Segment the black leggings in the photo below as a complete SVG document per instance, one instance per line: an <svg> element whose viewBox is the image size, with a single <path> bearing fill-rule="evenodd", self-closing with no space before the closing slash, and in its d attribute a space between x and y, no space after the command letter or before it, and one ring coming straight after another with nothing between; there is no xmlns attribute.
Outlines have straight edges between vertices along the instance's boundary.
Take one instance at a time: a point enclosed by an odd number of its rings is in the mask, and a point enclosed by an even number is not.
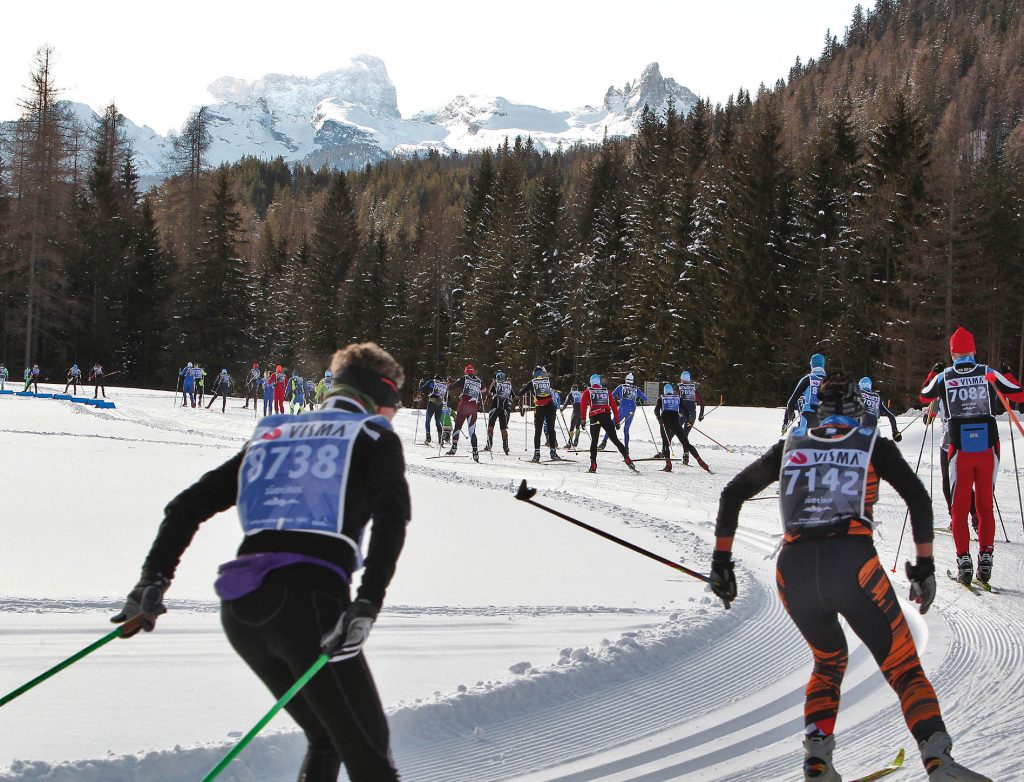
<svg viewBox="0 0 1024 782"><path fill-rule="evenodd" d="M534 447L535 451L540 451L541 433L543 428L547 424L548 445L550 449L557 449L557 442L555 437L556 417L556 411L554 402L544 405L539 405L535 407L534 426L535 430L534 441Z"/></svg>
<svg viewBox="0 0 1024 782"><path fill-rule="evenodd" d="M438 401L428 400L426 410L425 431L428 438L430 437L431 424L432 418L436 425L437 435L439 442L442 438L442 404Z"/></svg>
<svg viewBox="0 0 1024 782"><path fill-rule="evenodd" d="M499 428L503 433L507 432L510 413L510 402L503 400L497 403L489 413L487 426L488 430L488 438L491 438L496 422Z"/></svg>
<svg viewBox="0 0 1024 782"><path fill-rule="evenodd" d="M691 454L700 459L698 452L688 439L688 428L683 428L680 415L674 415L670 412L662 412L660 421L662 433L663 451L668 459L669 449L673 436L678 438L684 451L684 457Z"/></svg>
<svg viewBox="0 0 1024 782"><path fill-rule="evenodd" d="M221 621L231 645L278 700L318 658L320 638L333 627L349 600L348 586L333 572L314 565L293 565L272 572L260 588L240 599L222 602ZM380 698L363 654L341 662L326 664L285 707L309 740L305 782L335 782L342 762L352 782L390 782L399 778L390 756L388 727Z"/></svg>
<svg viewBox="0 0 1024 782"><path fill-rule="evenodd" d="M215 390L207 406L208 410L220 395L222 399L222 412L226 411L226 407L227 393L221 394L219 391Z"/></svg>
<svg viewBox="0 0 1024 782"><path fill-rule="evenodd" d="M945 730L936 695L920 664L915 644L892 587L879 561L869 535L855 535L794 542L783 546L777 565L777 586L785 608L813 651L814 665L805 700L805 726L815 725L824 734L831 734L838 711L841 685L848 661L847 641L839 621L840 614L873 655L887 681L898 695L907 725L917 742L924 741L935 732Z"/></svg>
<svg viewBox="0 0 1024 782"><path fill-rule="evenodd" d="M594 416L590 416L589 421L589 425L591 440L590 454L592 463L596 463L597 457L597 453L598 439L602 428L605 430L607 439L612 441L616 447L625 459L629 459L628 453L625 447L617 436L611 413L609 412L604 412Z"/></svg>

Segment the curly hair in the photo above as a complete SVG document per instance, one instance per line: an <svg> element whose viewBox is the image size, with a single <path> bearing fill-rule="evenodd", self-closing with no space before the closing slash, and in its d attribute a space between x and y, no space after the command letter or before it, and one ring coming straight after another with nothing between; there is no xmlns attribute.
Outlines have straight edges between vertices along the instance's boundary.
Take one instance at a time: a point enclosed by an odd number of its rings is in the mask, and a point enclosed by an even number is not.
<svg viewBox="0 0 1024 782"><path fill-rule="evenodd" d="M332 356L330 368L336 383L348 368L361 368L381 377L385 377L392 381L396 387L401 387L405 379L403 370L393 356L374 342L363 342L350 344L336 351Z"/></svg>

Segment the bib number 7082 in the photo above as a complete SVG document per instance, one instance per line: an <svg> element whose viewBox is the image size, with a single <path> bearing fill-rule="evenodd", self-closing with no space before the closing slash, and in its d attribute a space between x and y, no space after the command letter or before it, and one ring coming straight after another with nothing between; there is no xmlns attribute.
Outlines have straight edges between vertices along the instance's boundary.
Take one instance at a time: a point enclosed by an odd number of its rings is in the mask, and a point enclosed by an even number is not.
<svg viewBox="0 0 1024 782"><path fill-rule="evenodd" d="M787 480L784 490L785 494L789 495L793 494L802 474L806 476L807 492L812 493L818 491L819 487L848 496L859 496L859 486L864 476L859 471L847 469L843 470L833 467L820 474L817 468L813 467L803 468L784 468L783 475Z"/></svg>
<svg viewBox="0 0 1024 782"><path fill-rule="evenodd" d="M309 473L320 479L328 479L336 475L340 450L335 444L325 444L316 449L306 444L297 445L277 445L256 449L249 454L246 481L251 483L261 479L274 480L283 469L287 468L286 476L292 480L299 480Z"/></svg>

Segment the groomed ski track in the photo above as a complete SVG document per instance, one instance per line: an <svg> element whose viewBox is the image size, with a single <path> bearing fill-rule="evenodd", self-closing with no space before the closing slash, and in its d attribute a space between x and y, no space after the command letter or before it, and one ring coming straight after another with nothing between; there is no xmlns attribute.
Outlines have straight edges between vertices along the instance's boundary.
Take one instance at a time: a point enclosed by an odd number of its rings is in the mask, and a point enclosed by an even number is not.
<svg viewBox="0 0 1024 782"><path fill-rule="evenodd" d="M404 779L414 782L663 782L685 780L770 782L795 779L800 762L801 703L811 664L810 652L788 619L775 592L773 552L778 544L776 503L768 500L745 505L736 544L740 595L728 612L702 587L681 576L680 595L697 596L655 629L631 633L556 663L557 656L496 686L478 687L391 711L395 757ZM724 484L776 438L779 411L722 408L698 426L734 450L730 454L694 433L692 439L716 473L682 469L668 474L642 466L639 476L628 472L615 451L600 452L598 474L587 475L588 459L554 469L523 464L523 426L529 426L528 450L532 450L532 421L513 416L510 455L481 453L481 463L425 459L437 450L412 445L415 411L402 411L396 420L411 474L482 490L489 503L515 503L510 491L524 477L540 490L537 499L586 519L589 511L618 523L604 528L627 539L639 532L660 542L658 552L703 572L709 557L718 498ZM996 491L1011 542L1006 544L997 520L995 584L1003 593L974 595L940 577L935 605L927 617L909 614L927 671L937 689L957 758L998 780L1024 779L1024 759L1011 738L1024 732L1024 549L1010 449L1005 447ZM837 768L849 778L885 765L902 745L909 755L898 779L925 779L896 700L867 651L853 639L838 728ZM124 391L115 411L73 407L75 415L111 422L117 434L71 433L139 443L226 449L242 445L254 418L230 399L228 415L203 410L201 418L171 406L169 393ZM302 744L295 737L262 736L221 779L252 782L291 782ZM0 781L125 779L99 760L86 764L24 766L19 773L0 773ZM150 779L173 779L158 770L207 768L229 746L217 744L148 756ZM884 567L892 569L905 507L886 485L875 516L882 522L877 544ZM927 440L918 475L935 489L936 524L946 516ZM907 429L901 449L913 467L926 429L916 424ZM892 580L901 597L907 592L901 563L913 554L908 530ZM935 537L937 572L952 562L952 539ZM632 428L631 451L654 449L642 420ZM295 755L287 773L261 761L280 750ZM651 580L676 579L677 575L652 562ZM51 434L20 427L17 435ZM520 513L542 513L523 504Z"/></svg>

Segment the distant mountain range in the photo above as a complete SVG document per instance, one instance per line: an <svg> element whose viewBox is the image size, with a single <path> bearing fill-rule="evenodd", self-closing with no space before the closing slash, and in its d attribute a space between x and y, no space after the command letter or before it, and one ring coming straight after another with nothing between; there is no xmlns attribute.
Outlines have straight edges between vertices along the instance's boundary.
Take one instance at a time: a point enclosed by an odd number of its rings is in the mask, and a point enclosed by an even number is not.
<svg viewBox="0 0 1024 782"><path fill-rule="evenodd" d="M619 88L609 87L600 106L587 105L567 112L514 103L498 96L460 95L439 109L403 119L397 107L397 93L381 59L361 54L342 67L313 78L270 74L254 82L223 76L208 87L216 101L209 105L213 141L208 158L212 164L235 161L245 156L306 162L318 168L323 162L345 170L389 158L430 150L463 152L501 145L506 138L531 136L536 147L549 150L578 143L599 143L604 136L623 137L633 133L645 105L662 114L671 99L682 114L686 114L699 98L674 80L662 76L657 62L647 66L639 78ZM128 121L125 128L135 150L137 166L144 182L158 181L164 174L169 140L149 127ZM92 122L96 112L83 104L73 104L74 111L83 121Z"/></svg>

